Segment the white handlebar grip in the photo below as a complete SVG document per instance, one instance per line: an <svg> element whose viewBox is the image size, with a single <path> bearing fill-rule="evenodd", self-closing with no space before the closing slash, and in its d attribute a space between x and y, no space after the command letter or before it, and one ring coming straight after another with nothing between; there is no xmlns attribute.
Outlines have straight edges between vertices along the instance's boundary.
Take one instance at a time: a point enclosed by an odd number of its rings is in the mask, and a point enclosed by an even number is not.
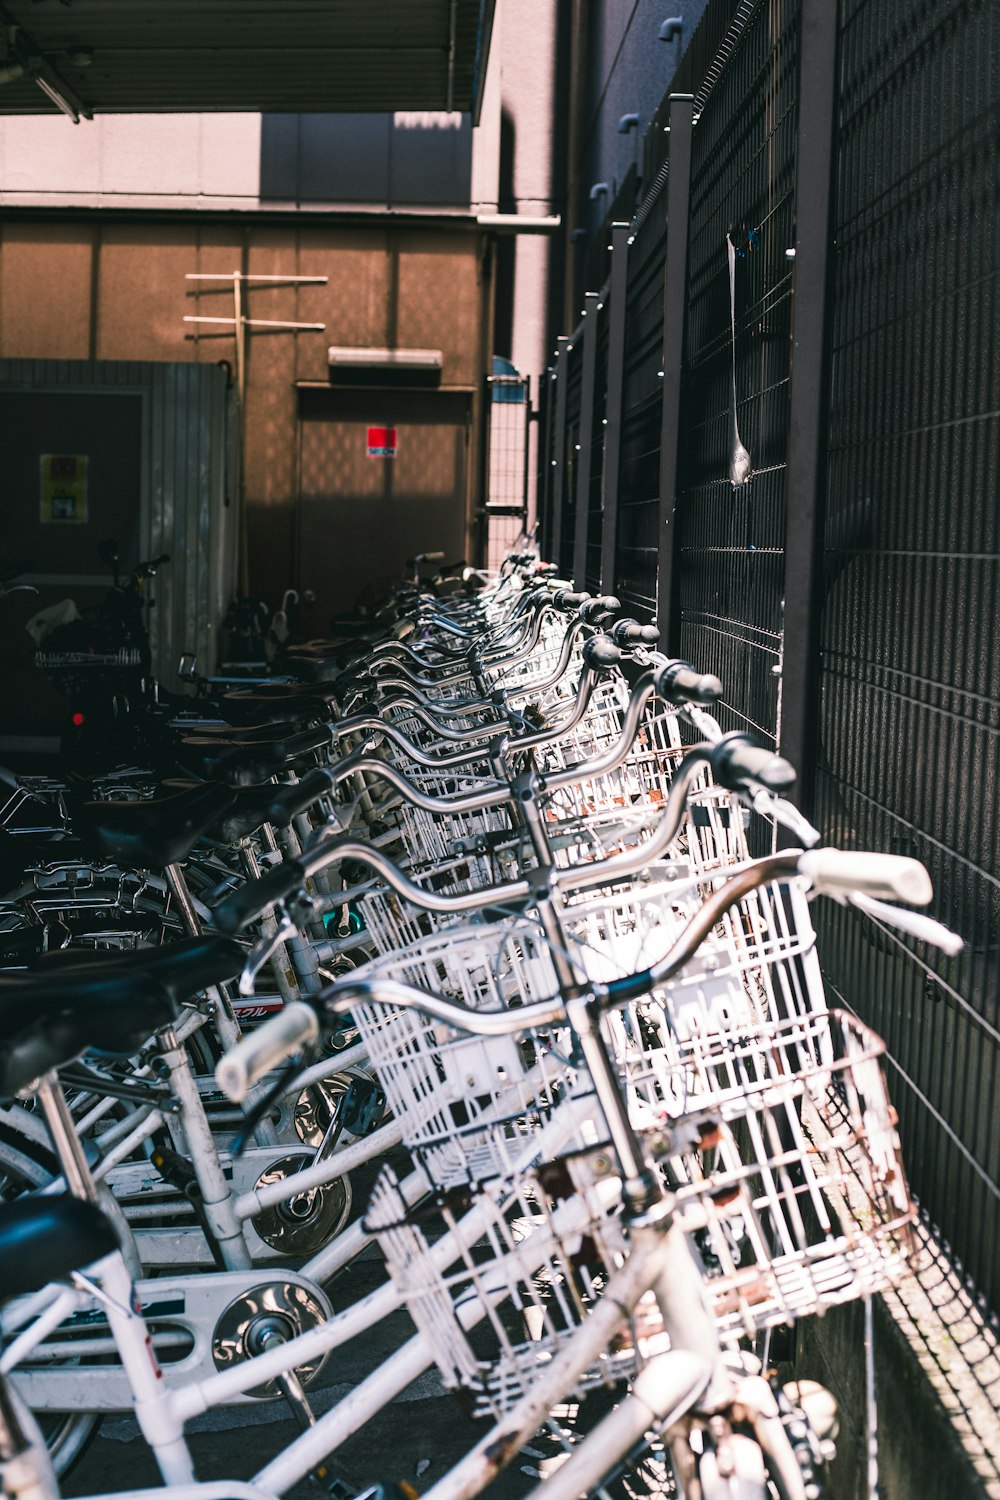
<svg viewBox="0 0 1000 1500"><path fill-rule="evenodd" d="M301 1048L315 1042L319 1034L319 1022L313 1008L297 1000L285 1006L279 1014L265 1022L224 1055L217 1064L215 1076L219 1087L232 1102L241 1102L256 1082Z"/></svg>
<svg viewBox="0 0 1000 1500"><path fill-rule="evenodd" d="M828 847L804 853L799 860L799 871L810 878L817 893L835 896L859 892L878 899L901 900L914 905L926 905L933 897L933 888L930 876L921 862L911 858L874 852L842 850Z"/></svg>

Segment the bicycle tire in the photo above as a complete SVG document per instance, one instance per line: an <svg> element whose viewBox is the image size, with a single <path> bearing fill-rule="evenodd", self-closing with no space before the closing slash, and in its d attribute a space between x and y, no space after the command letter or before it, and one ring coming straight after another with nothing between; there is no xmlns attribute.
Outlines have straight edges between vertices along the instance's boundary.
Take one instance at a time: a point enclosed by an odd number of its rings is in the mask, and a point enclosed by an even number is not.
<svg viewBox="0 0 1000 1500"><path fill-rule="evenodd" d="M19 1133L6 1119L0 1123L0 1184L4 1201L43 1187L57 1174L58 1165L54 1157L45 1152L34 1140ZM37 1413L33 1415L45 1441L46 1450L56 1476L60 1479L66 1476L88 1448L103 1420L99 1413Z"/></svg>

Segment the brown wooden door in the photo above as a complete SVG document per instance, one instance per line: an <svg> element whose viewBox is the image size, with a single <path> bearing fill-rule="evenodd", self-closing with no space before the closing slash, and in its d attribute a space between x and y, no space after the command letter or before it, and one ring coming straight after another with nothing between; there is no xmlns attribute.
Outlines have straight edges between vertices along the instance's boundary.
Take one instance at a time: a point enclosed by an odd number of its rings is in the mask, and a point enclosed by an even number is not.
<svg viewBox="0 0 1000 1500"><path fill-rule="evenodd" d="M303 615L304 628L311 634L325 633L330 615L352 612L360 595L385 592L402 576L407 560L419 552L442 551L450 563L464 557L467 536L470 401L463 393L419 392L398 393L377 390L307 390L300 392L300 487L298 557L300 586L315 591L318 605ZM396 428L396 456L374 457L368 454L368 435L371 428Z"/></svg>

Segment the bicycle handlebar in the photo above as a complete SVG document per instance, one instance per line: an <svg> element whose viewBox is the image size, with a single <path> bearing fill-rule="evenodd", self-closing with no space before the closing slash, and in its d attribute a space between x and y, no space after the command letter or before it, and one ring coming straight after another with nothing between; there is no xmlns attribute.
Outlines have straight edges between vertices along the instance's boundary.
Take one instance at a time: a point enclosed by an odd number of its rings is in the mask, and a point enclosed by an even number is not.
<svg viewBox="0 0 1000 1500"><path fill-rule="evenodd" d="M296 1001L285 1005L281 1012L226 1052L217 1065L215 1075L219 1088L233 1102L242 1102L255 1084L263 1077L295 1053L314 1044L319 1037L319 1022L315 1010L304 1002Z"/></svg>
<svg viewBox="0 0 1000 1500"><path fill-rule="evenodd" d="M658 670L656 680L656 691L658 695L676 706L691 703L704 705L717 702L724 690L720 681L714 674L699 674L688 661L672 660Z"/></svg>
<svg viewBox="0 0 1000 1500"><path fill-rule="evenodd" d="M622 657L621 651L613 639L606 635L595 635L584 643L581 649L581 653L584 663L595 672L607 672L620 665Z"/></svg>
<svg viewBox="0 0 1000 1500"><path fill-rule="evenodd" d="M655 645L660 637L660 630L653 624L641 625L631 617L617 621L610 627L609 633L615 644L620 647L627 647L637 645Z"/></svg>
<svg viewBox="0 0 1000 1500"><path fill-rule="evenodd" d="M302 889L306 879L306 873L299 861L285 861L269 869L263 876L226 895L214 906L215 925L224 932L235 933L264 913L269 907Z"/></svg>
<svg viewBox="0 0 1000 1500"><path fill-rule="evenodd" d="M725 736L712 746L709 755L714 776L721 785L730 790L745 790L758 786L771 793L781 793L790 789L796 781L796 771L787 760L757 745L750 736L739 730Z"/></svg>
<svg viewBox="0 0 1000 1500"><path fill-rule="evenodd" d="M913 905L927 905L934 895L930 875L922 863L912 858L874 852L842 850L830 846L809 851L801 856L800 871L810 879L817 893L833 897L843 894L858 893L876 899L901 900Z"/></svg>
<svg viewBox="0 0 1000 1500"><path fill-rule="evenodd" d="M592 996L603 1009L614 1009L645 995L677 974L692 958L726 911L759 886L778 880L805 876L817 894L838 894L849 890L856 895L894 894L910 900L930 899L930 878L920 862L897 856L826 849L818 851L791 850L757 859L729 878L697 909L661 960L648 968L592 988ZM568 1004L559 996L504 1010L475 1010L396 980L376 975L346 977L323 989L313 1002L331 1016L348 1015L359 1003L415 1009L466 1034L488 1037L515 1035L537 1028L567 1023L569 1016ZM278 1017L264 1024L251 1040L259 1043L251 1058L266 1058L272 1067L301 1046L299 1027ZM219 1073L220 1087L227 1088Z"/></svg>
<svg viewBox="0 0 1000 1500"><path fill-rule="evenodd" d="M268 820L277 827L285 827L298 815L305 812L322 796L330 791L332 785L330 776L323 768L317 768L304 776L294 785L277 790L268 808Z"/></svg>
<svg viewBox="0 0 1000 1500"><path fill-rule="evenodd" d="M581 619L586 623L597 625L606 623L609 618L622 610L621 602L616 596L598 596L588 600L580 606L579 613Z"/></svg>

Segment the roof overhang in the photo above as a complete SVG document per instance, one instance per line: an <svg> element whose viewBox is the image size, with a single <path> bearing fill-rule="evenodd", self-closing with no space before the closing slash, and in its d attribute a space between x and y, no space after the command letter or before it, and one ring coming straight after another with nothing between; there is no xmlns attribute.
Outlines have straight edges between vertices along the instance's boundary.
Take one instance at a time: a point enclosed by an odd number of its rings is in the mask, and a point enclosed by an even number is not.
<svg viewBox="0 0 1000 1500"><path fill-rule="evenodd" d="M239 0L6 0L0 0L0 114L50 113L57 108L68 114L234 111L306 112L465 111L478 118L496 0Z"/></svg>

